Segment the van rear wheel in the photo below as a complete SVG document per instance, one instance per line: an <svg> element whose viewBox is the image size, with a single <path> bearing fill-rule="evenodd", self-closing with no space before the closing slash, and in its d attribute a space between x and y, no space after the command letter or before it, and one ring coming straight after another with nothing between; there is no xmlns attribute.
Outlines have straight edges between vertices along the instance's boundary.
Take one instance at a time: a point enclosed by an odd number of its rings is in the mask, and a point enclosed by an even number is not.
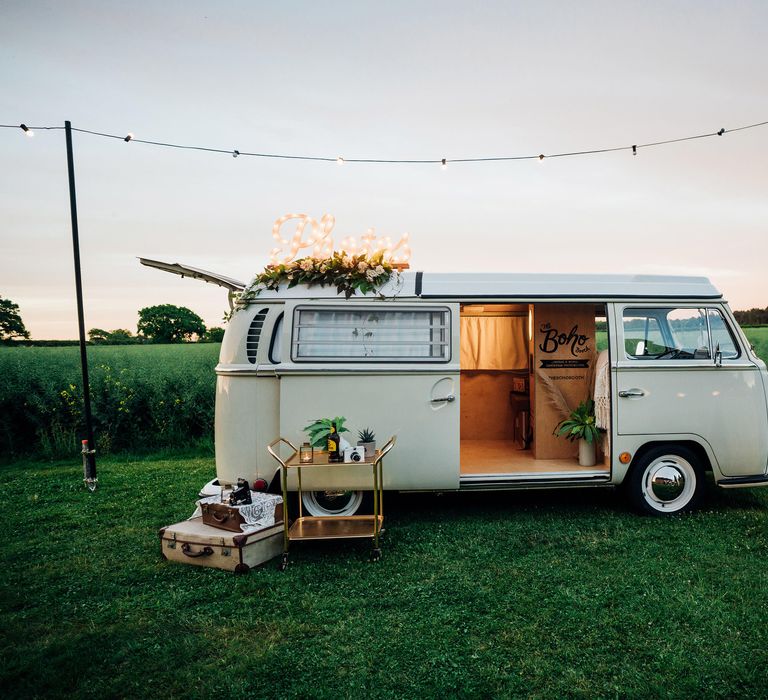
<svg viewBox="0 0 768 700"><path fill-rule="evenodd" d="M338 517L354 515L359 508L363 500L363 492L358 490L328 490L324 491L310 491L302 492L302 505L311 516L328 517Z"/></svg>
<svg viewBox="0 0 768 700"><path fill-rule="evenodd" d="M628 495L635 509L643 514L660 516L684 512L694 509L698 504L704 491L704 471L697 456L690 450L681 446L661 446L652 449L645 453L634 466L628 478Z"/></svg>

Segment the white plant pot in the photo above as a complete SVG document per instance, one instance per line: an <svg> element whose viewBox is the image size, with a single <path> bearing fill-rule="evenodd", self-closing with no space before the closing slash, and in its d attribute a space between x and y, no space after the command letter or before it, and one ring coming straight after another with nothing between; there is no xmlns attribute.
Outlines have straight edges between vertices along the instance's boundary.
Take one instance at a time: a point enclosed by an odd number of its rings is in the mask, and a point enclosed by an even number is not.
<svg viewBox="0 0 768 700"><path fill-rule="evenodd" d="M579 442L579 466L590 467L596 465L596 448L595 443L589 443L582 438Z"/></svg>

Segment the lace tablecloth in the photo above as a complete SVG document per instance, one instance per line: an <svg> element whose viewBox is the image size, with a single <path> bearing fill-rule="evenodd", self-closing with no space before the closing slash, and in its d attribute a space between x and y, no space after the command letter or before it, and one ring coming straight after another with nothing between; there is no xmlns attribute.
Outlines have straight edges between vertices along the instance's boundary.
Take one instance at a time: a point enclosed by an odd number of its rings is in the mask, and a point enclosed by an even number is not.
<svg viewBox="0 0 768 700"><path fill-rule="evenodd" d="M274 526L275 522L275 507L283 502L282 496L251 491L252 504L228 506L238 510L245 522L241 526L242 532L252 532ZM196 504L196 509L190 519L202 516L202 504L209 503L222 503L219 494L199 499Z"/></svg>

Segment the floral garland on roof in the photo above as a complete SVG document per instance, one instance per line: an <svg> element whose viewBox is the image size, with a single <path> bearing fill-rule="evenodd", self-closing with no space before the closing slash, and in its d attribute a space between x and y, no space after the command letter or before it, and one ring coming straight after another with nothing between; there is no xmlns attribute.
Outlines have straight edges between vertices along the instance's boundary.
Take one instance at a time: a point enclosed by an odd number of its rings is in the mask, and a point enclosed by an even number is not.
<svg viewBox="0 0 768 700"><path fill-rule="evenodd" d="M281 284L287 284L288 289L300 284L326 286L335 286L338 294L344 293L347 300L358 291L364 294L376 291L390 280L395 271L391 263L384 259L384 252L380 251L369 255L363 254L353 256L337 251L327 258L306 257L286 263L268 265L263 272L256 275L243 292L237 295L236 302L237 306L244 307L256 299L262 290L277 290Z"/></svg>

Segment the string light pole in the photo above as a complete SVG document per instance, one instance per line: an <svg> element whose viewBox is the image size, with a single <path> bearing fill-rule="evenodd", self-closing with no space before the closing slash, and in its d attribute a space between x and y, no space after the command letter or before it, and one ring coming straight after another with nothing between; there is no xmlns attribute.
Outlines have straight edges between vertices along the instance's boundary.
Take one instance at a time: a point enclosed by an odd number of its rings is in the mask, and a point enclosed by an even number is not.
<svg viewBox="0 0 768 700"><path fill-rule="evenodd" d="M89 377L86 346L79 243L79 235L77 211L71 121L65 121L65 128L70 204L75 280L77 302L79 337L83 391L84 408L86 427L86 439L82 440L82 449L84 473L84 481L89 490L94 491L97 485L96 467L89 382Z"/></svg>

